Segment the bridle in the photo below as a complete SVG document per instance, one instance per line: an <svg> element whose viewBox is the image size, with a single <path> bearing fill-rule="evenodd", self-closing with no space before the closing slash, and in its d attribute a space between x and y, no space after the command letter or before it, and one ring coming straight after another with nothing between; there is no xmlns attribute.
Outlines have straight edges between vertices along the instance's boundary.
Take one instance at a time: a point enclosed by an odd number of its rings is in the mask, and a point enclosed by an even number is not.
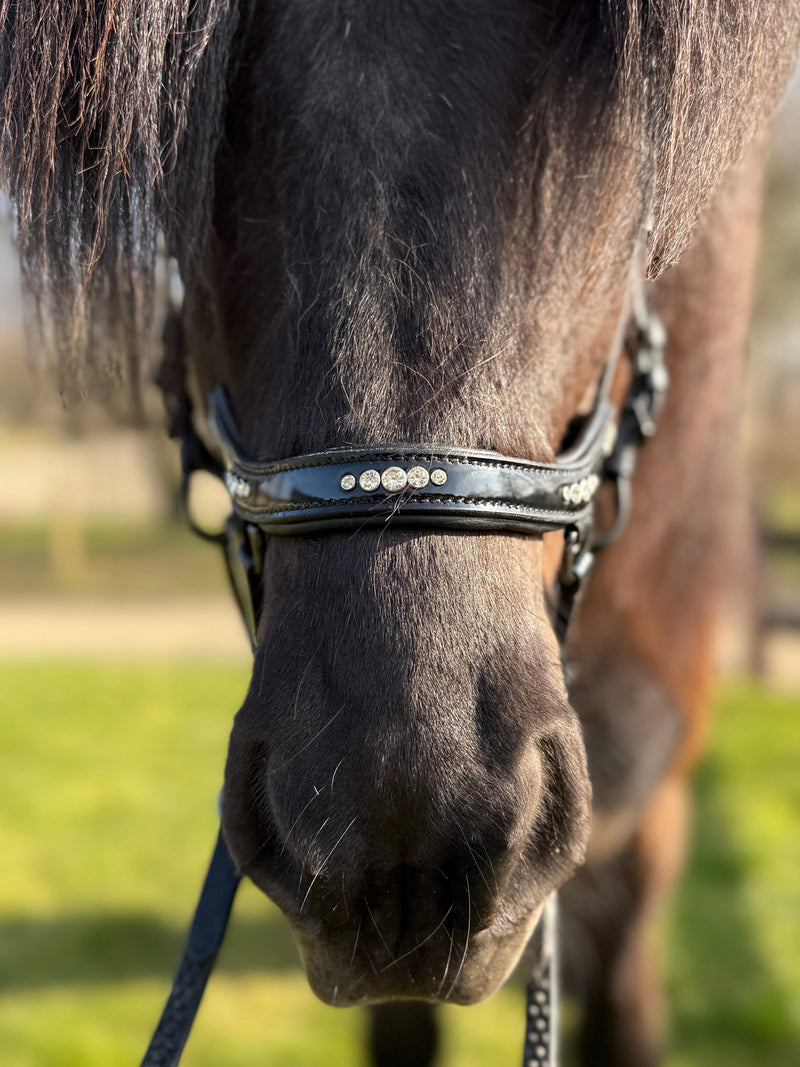
<svg viewBox="0 0 800 1067"><path fill-rule="evenodd" d="M664 362L666 336L661 322L637 288L632 301L632 329L606 365L597 386L593 408L574 443L551 463L538 463L486 451L402 443L372 447L338 448L262 464L245 455L225 389L217 385L208 397L208 423L214 449L208 447L198 431L185 378L186 368L180 306L172 306L165 329L165 357L158 379L165 402L169 432L181 445L182 495L189 525L200 537L221 545L231 587L254 649L262 607L261 591L267 538L277 536L311 536L392 526L492 533L540 534L563 530L564 547L552 604L553 626L562 648L576 599L597 552L618 537L627 522L631 505L631 486L640 446L652 435L670 383ZM168 1000L141 1067L173 1067L178 1063L222 941L239 880L220 832ZM555 1067L558 1059L557 1040L558 973L556 895L548 900L534 936L532 973L528 989L523 1067ZM191 479L202 470L224 482L232 507L223 531L211 533L194 522L189 504ZM595 493L607 481L614 486L617 515L603 534L594 529ZM622 349L631 363L627 395L618 411L609 395Z"/></svg>

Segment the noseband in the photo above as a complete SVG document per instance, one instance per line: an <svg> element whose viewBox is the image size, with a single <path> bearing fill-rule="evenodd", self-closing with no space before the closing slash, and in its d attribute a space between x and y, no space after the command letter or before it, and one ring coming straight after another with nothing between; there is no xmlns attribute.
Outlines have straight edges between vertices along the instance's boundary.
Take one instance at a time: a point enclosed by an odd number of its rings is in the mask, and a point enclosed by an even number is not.
<svg viewBox="0 0 800 1067"><path fill-rule="evenodd" d="M244 456L223 388L217 386L209 397L211 426L226 467L224 478L235 513L243 522L256 525L268 536L326 533L391 525L487 532L543 533L572 526L583 529L591 519L592 503L605 459L613 448L616 431L613 406L604 399L599 402L578 444L552 464L540 464L491 452L408 444L318 452L258 466Z"/></svg>
<svg viewBox="0 0 800 1067"><path fill-rule="evenodd" d="M630 512L632 480L640 446L653 433L669 384L664 362L665 332L657 315L640 300L634 302L633 329L623 347L630 361L630 385L619 412L609 399L619 352L615 352L600 377L593 409L574 444L549 464L484 451L408 443L333 449L260 464L245 453L224 387L214 387L207 401L213 452L198 433L186 385L180 310L174 307L165 330L166 357L159 376L170 434L181 442L182 494L189 524L200 537L221 544L231 585L254 649L263 605L261 590L267 537L314 536L339 532L404 527L484 533L541 534L563 530L564 548L553 600L553 626L562 647L576 597L591 569L595 553L620 535ZM141 1067L173 1067L178 1063L225 932L239 879L220 833L168 1000ZM557 919L552 896L534 937L533 969L528 991L523 1067L555 1067L557 1060ZM211 533L195 524L188 503L191 478L202 470L225 482L232 510L221 533ZM594 503L596 492L607 481L614 486L617 513L610 528L601 534L595 530Z"/></svg>

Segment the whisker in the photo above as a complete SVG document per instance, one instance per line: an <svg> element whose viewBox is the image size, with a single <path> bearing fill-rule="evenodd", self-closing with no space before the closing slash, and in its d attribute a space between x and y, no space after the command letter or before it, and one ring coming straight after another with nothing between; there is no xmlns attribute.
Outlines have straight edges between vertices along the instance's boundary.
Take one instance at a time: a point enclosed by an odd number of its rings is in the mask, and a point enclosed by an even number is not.
<svg viewBox="0 0 800 1067"><path fill-rule="evenodd" d="M335 778L338 771L344 761L344 757L343 757L336 766L333 772L330 785L330 789L331 795L333 791Z"/></svg>
<svg viewBox="0 0 800 1067"><path fill-rule="evenodd" d="M269 767L268 774L272 775L277 771L282 770L292 762L320 737L329 727L347 706L343 703L340 707L317 732L285 761L281 764Z"/></svg>
<svg viewBox="0 0 800 1067"><path fill-rule="evenodd" d="M309 843L307 850L301 864L297 893L299 896L306 864L310 864L313 845L329 820L331 816L327 816L323 821Z"/></svg>
<svg viewBox="0 0 800 1067"><path fill-rule="evenodd" d="M445 999L448 1001L452 993L463 969L469 945L469 941L471 928L471 898L468 873L465 876L468 904L467 929L464 944L464 948L458 970L446 995Z"/></svg>
<svg viewBox="0 0 800 1067"><path fill-rule="evenodd" d="M299 910L302 912L309 895L317 879L322 872L325 866L335 850L349 831L356 820L355 815L337 840L325 858L312 879Z"/></svg>
<svg viewBox="0 0 800 1067"><path fill-rule="evenodd" d="M307 809L313 801L319 798L320 793L314 786L314 794L304 806L296 818L287 832L282 846L279 855L283 855L292 833Z"/></svg>
<svg viewBox="0 0 800 1067"><path fill-rule="evenodd" d="M452 928L448 931L450 940L450 945L444 971L441 980L437 989L437 999L440 995L448 973L454 947L454 936Z"/></svg>
<svg viewBox="0 0 800 1067"><path fill-rule="evenodd" d="M364 897L364 903L370 918L387 953L392 963L396 962L392 953L377 923L366 899Z"/></svg>
<svg viewBox="0 0 800 1067"><path fill-rule="evenodd" d="M493 892L486 878L481 865L478 861L477 857L471 846L469 841L458 819L454 817L456 825L463 839L473 863L486 887L491 896ZM495 879L495 895L497 891L496 877Z"/></svg>
<svg viewBox="0 0 800 1067"><path fill-rule="evenodd" d="M342 880L342 898L347 919L349 920L350 916L349 908L347 900L347 896L345 884L345 872L343 868L341 882Z"/></svg>
<svg viewBox="0 0 800 1067"><path fill-rule="evenodd" d="M409 956L420 948L432 938L445 923L455 905L451 904L444 916L432 931L412 948L393 960L380 971L382 973Z"/></svg>
<svg viewBox="0 0 800 1067"><path fill-rule="evenodd" d="M313 846L322 831L330 820L330 816L326 816L310 841L303 862L304 867L306 863L310 863Z"/></svg>
<svg viewBox="0 0 800 1067"><path fill-rule="evenodd" d="M360 933L362 920L360 916L359 919L355 938L350 960L350 967L352 968L359 940Z"/></svg>

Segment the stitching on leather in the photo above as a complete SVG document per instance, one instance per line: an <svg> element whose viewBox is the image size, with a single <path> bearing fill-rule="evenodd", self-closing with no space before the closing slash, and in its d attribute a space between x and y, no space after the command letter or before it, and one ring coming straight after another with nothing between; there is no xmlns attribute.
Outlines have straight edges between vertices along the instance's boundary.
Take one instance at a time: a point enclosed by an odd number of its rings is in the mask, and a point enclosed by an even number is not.
<svg viewBox="0 0 800 1067"><path fill-rule="evenodd" d="M508 508L534 516L540 515L549 517L564 516L571 520L579 516L592 502L586 503L581 508L571 513L562 509L535 508L531 506L498 500L492 500L460 496L427 495L417 493L403 501L388 496L379 498L371 497L353 497L346 500L336 499L321 500L304 503L299 502L290 506L276 506L271 510L268 506L248 511L247 506L237 502L241 513L254 521L259 514L274 518L300 511L310 510L340 505L344 508L368 503L375 504L382 501L402 505L387 511L387 515L397 514L404 506L416 501L435 503L473 505L492 508ZM405 510L413 512L413 507ZM381 514L377 509L374 514Z"/></svg>
<svg viewBox="0 0 800 1067"><path fill-rule="evenodd" d="M592 468L598 457L591 453L584 464L563 467L555 463L531 461L531 466L522 466L514 462L504 462L485 460L474 460L464 457L449 457L447 453L431 454L380 453L369 456L341 453L337 459L297 465L288 462L268 465L262 468L245 464L237 459L232 465L247 477L262 480L287 471L297 472L327 468L332 469L350 464L394 462L434 464L439 463L476 469L500 469L530 474L537 472L567 476L570 471L576 472ZM587 462L589 458L593 459L592 463Z"/></svg>

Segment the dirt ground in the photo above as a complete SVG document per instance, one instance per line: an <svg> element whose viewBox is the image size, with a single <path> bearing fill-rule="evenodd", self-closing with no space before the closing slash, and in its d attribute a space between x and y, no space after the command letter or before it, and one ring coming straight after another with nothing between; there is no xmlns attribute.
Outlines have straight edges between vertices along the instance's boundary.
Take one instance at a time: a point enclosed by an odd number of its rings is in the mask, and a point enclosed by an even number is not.
<svg viewBox="0 0 800 1067"><path fill-rule="evenodd" d="M7 659L72 658L167 659L176 658L230 660L246 660L250 654L248 642L234 605L228 597L192 597L179 599L125 602L83 599L29 598L7 599L0 603L0 657Z"/></svg>
<svg viewBox="0 0 800 1067"><path fill-rule="evenodd" d="M139 659L195 659L245 662L250 654L244 630L230 597L212 596L112 602L107 599L32 597L6 599L0 603L0 655L1 659L82 658ZM767 640L765 661L767 681L781 688L800 691L800 634L777 630ZM741 645L741 634L723 635L720 659L722 674L742 674L745 670L746 655Z"/></svg>

